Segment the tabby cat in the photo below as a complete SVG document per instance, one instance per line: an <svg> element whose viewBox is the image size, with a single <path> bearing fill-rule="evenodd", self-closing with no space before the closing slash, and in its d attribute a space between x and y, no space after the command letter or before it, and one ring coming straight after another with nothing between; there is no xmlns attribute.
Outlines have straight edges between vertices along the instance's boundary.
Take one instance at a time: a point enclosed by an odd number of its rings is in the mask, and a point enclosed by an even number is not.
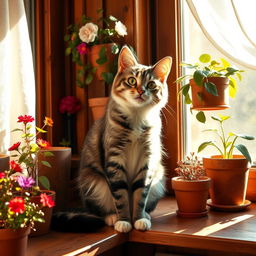
<svg viewBox="0 0 256 256"><path fill-rule="evenodd" d="M120 232L129 232L132 228L132 224L136 230L148 230L151 226L151 219L149 214L155 207L158 201L164 195L164 168L162 164L162 157L163 151L161 143L161 109L167 104L168 90L166 81L171 68L172 58L168 57L163 58L152 67L139 64L133 54L128 47L124 46L120 52L118 62L118 71L113 83L110 99L104 117L96 122L87 135L81 155L81 160L78 184L85 209L85 213L71 213L67 215L59 213L56 217L63 221L59 228L66 226L70 231L91 231L105 223Z"/></svg>

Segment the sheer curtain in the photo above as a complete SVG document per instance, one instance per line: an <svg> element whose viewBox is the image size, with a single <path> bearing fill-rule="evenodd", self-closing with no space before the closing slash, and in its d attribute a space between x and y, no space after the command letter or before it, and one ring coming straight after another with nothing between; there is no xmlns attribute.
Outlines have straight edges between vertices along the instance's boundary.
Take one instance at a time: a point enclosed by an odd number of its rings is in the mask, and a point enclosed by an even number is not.
<svg viewBox="0 0 256 256"><path fill-rule="evenodd" d="M1 0L0 3L0 153L5 153L12 143L17 142L18 138L15 138L15 133L11 134L11 130L17 127L17 116L27 114L35 116L35 84L33 62L31 47L23 0Z"/></svg>
<svg viewBox="0 0 256 256"><path fill-rule="evenodd" d="M217 49L229 58L239 64L251 69L256 69L256 17L255 13L256 7L256 1L254 0L187 0L188 5L195 18L205 35Z"/></svg>

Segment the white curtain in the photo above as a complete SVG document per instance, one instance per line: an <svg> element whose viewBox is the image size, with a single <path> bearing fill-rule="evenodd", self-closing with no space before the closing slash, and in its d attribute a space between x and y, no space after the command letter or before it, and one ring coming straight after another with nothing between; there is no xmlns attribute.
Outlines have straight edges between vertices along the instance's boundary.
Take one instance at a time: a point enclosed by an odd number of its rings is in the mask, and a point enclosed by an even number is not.
<svg viewBox="0 0 256 256"><path fill-rule="evenodd" d="M16 133L11 133L11 130L17 127L17 116L27 114L35 116L35 84L32 54L23 0L1 0L0 3L0 153L6 153L8 148L14 143L18 141Z"/></svg>
<svg viewBox="0 0 256 256"><path fill-rule="evenodd" d="M255 15L256 7L256 0L187 0L188 5L195 18L205 35L211 42L214 46L226 56L239 64L252 69L256 69L256 13Z"/></svg>

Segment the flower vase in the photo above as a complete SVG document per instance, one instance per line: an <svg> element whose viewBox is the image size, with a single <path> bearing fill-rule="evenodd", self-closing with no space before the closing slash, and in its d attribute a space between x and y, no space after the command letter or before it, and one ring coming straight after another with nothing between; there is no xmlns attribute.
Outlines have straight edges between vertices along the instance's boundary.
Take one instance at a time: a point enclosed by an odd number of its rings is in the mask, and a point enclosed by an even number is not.
<svg viewBox="0 0 256 256"><path fill-rule="evenodd" d="M109 43L107 44L102 44L91 46L89 51L88 56L90 62L93 67L96 67L96 72L95 74L98 80L104 80L102 76L103 73L107 73L111 71L111 66L113 66L113 61L114 63L115 56L112 52L112 45L113 47L114 43ZM106 62L99 64L97 62L98 59L100 59L100 50L101 52L104 47L105 49Z"/></svg>
<svg viewBox="0 0 256 256"><path fill-rule="evenodd" d="M0 172L2 172L9 169L9 161L10 159L8 155L4 154L0 154Z"/></svg>
<svg viewBox="0 0 256 256"><path fill-rule="evenodd" d="M98 98L91 98L88 100L90 109L91 109L92 113L93 121L95 121L103 117L104 113L105 115L106 106L108 102L109 98L107 97L100 97Z"/></svg>
<svg viewBox="0 0 256 256"><path fill-rule="evenodd" d="M31 230L30 236L38 236L46 234L50 231L50 227L53 210L53 208L45 207L43 207L42 210L44 214L43 219L46 221L42 223L40 222L35 222L35 227L34 225L35 230ZM40 190L41 193L45 193L46 195L50 196L53 201L55 201L55 195L56 195L54 191L46 190ZM36 196L32 196L31 198L31 201L39 205L41 204L40 201L40 195Z"/></svg>
<svg viewBox="0 0 256 256"><path fill-rule="evenodd" d="M38 170L39 174L47 177L50 183L51 190L56 191L56 197L54 210L58 211L59 210L63 210L67 209L67 204L69 195L70 181L71 157L71 147L50 147L43 150L39 157L39 163ZM48 167L42 164L41 161L47 161L52 167ZM44 156L43 153L49 151L54 155L52 156Z"/></svg>
<svg viewBox="0 0 256 256"><path fill-rule="evenodd" d="M27 250L27 245L28 235L30 232L30 227L24 227L26 228L12 229L0 229L0 254L4 256L26 256Z"/></svg>

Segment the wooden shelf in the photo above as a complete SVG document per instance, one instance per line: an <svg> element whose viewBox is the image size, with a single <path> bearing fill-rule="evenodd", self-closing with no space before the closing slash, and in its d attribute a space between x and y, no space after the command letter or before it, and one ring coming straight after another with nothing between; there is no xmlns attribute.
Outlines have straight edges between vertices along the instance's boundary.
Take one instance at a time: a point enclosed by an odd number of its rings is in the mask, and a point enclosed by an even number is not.
<svg viewBox="0 0 256 256"><path fill-rule="evenodd" d="M152 229L146 232L142 232L134 230L128 234L119 234L109 227L105 227L99 233L93 234L80 234L51 232L44 236L29 239L28 252L28 256L65 255L69 256L74 255L82 255L81 253L92 250L99 247L98 254L128 241L158 245L162 245L196 249L211 252L211 255L218 255L219 252L225 252L225 255L256 255L256 204L252 204L246 211L240 212L219 212L209 211L208 217L186 219L177 217L176 212L177 207L175 199L169 197L160 201L157 208L152 214Z"/></svg>

